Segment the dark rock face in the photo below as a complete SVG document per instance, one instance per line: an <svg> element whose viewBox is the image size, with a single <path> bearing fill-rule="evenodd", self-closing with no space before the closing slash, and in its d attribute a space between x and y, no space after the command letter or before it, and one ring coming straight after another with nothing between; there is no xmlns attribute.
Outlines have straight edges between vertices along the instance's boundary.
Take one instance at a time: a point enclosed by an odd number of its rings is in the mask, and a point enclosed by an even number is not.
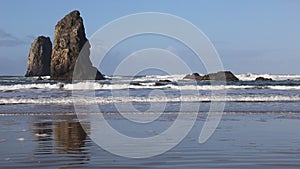
<svg viewBox="0 0 300 169"><path fill-rule="evenodd" d="M173 81L169 80L165 79L167 80L160 80L157 82L166 83L171 83Z"/></svg>
<svg viewBox="0 0 300 169"><path fill-rule="evenodd" d="M155 86L164 86L173 82L170 80L166 80L168 79L164 80L160 80L156 82L155 81Z"/></svg>
<svg viewBox="0 0 300 169"><path fill-rule="evenodd" d="M259 77L254 80L256 81L274 81L270 78Z"/></svg>
<svg viewBox="0 0 300 169"><path fill-rule="evenodd" d="M224 81L239 81L239 80L232 72L228 71L219 71L221 72L213 73L202 76L197 73L194 73L190 75L185 76L184 79L188 79L199 80L199 81L203 80L207 80Z"/></svg>
<svg viewBox="0 0 300 169"><path fill-rule="evenodd" d="M222 71L220 72L214 73L203 76L203 80L213 80L226 81L224 80L229 81L239 81L239 80L232 72L228 71Z"/></svg>
<svg viewBox="0 0 300 169"><path fill-rule="evenodd" d="M200 80L203 80L203 76L202 76L197 73L192 73L191 75L187 75L183 78L186 79Z"/></svg>
<svg viewBox="0 0 300 169"><path fill-rule="evenodd" d="M79 11L75 10L67 15L61 20L57 24L55 27L54 38L54 47L52 52L51 61L51 79L58 80L72 80L73 74L76 75L74 78L80 80L100 80L104 79L103 75L94 67L93 67L89 57L90 52L89 50L90 46L86 37L83 21L80 15ZM75 65L76 65L76 73L74 71ZM78 60L80 64L75 64Z"/></svg>
<svg viewBox="0 0 300 169"><path fill-rule="evenodd" d="M27 71L25 76L27 77L32 76L46 76L50 75L50 65L52 49L52 45L51 41L49 37L48 37L41 36L37 37L31 45L30 54L29 52L28 61L28 66Z"/></svg>

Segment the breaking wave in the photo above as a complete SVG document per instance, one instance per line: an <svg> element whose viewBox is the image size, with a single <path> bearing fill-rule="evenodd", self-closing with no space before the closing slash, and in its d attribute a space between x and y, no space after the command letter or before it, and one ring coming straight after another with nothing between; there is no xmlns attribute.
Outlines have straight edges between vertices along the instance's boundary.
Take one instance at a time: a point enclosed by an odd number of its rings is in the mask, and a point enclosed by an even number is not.
<svg viewBox="0 0 300 169"><path fill-rule="evenodd" d="M219 96L192 96L170 97L163 97L159 96L147 97L111 97L113 96L107 97L81 97L75 98L71 97L57 98L16 98L5 98L0 99L0 105L15 104L56 104L67 105L75 103L84 105L97 104L104 104L127 103L134 103L132 102L141 103L156 103L179 102L214 102L212 101L219 102L277 102L296 102L300 101L300 95L296 96L258 96L260 95L254 96L245 96L239 95L241 96L225 96L227 97Z"/></svg>
<svg viewBox="0 0 300 169"><path fill-rule="evenodd" d="M188 85L190 84L183 85L179 84L169 83L158 85L153 82L141 82L134 84L133 83L129 84L124 83L122 84L109 84L94 82L79 82L81 83L67 84L59 83L53 84L49 83L37 84L26 84L4 85L0 85L0 91L12 91L17 90L38 89L51 90L55 89L66 90L111 90L134 89L163 89L186 90L235 90L258 89L262 89L285 90L300 90L300 85L295 84L291 85L286 85L282 84L274 85L269 84L265 85L257 84L235 85L234 84L226 85L209 85L205 84L205 85L200 84L196 85Z"/></svg>

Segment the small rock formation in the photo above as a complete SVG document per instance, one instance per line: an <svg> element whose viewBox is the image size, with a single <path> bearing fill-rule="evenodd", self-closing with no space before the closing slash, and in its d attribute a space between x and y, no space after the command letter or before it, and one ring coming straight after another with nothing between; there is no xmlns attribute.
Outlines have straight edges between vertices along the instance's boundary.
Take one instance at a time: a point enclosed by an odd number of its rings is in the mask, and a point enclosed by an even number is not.
<svg viewBox="0 0 300 169"><path fill-rule="evenodd" d="M239 80L232 72L228 71L221 71L219 72L206 75L203 76L203 80L214 80L225 81L223 80L230 81L239 81ZM224 78L225 76L225 80Z"/></svg>
<svg viewBox="0 0 300 169"><path fill-rule="evenodd" d="M171 83L173 81L169 80L165 79L167 80L160 80L157 82L166 83Z"/></svg>
<svg viewBox="0 0 300 169"><path fill-rule="evenodd" d="M56 80L72 80L73 74L76 75L74 78L80 80L100 80L104 79L103 75L94 67L93 67L89 57L90 53L89 49L90 46L86 37L83 21L80 15L79 11L75 10L68 14L63 19L59 21L55 27L54 38L54 47L52 52L51 61L51 79ZM76 66L76 72L74 72L75 64ZM77 60L80 62L76 65Z"/></svg>
<svg viewBox="0 0 300 169"><path fill-rule="evenodd" d="M167 80L160 80L156 82L155 81L155 86L162 86L172 83L172 82L173 81L169 80L165 79Z"/></svg>
<svg viewBox="0 0 300 169"><path fill-rule="evenodd" d="M50 75L50 65L52 49L52 45L51 41L49 37L40 36L38 37L37 37L31 45L30 52L28 58L28 66L27 71L25 75L26 77L35 76L46 76Z"/></svg>
<svg viewBox="0 0 300 169"><path fill-rule="evenodd" d="M273 81L272 78L266 78L262 77L258 77L254 80L257 81Z"/></svg>
<svg viewBox="0 0 300 169"><path fill-rule="evenodd" d="M219 71L221 72L213 73L202 76L197 73L194 73L190 75L185 76L184 79L190 79L202 81L203 80L207 80L224 81L239 81L239 80L232 72L228 71Z"/></svg>
<svg viewBox="0 0 300 169"><path fill-rule="evenodd" d="M203 80L202 78L204 77L202 76L197 73L192 73L191 75L187 75L183 78L186 79L187 79L200 80L198 81Z"/></svg>

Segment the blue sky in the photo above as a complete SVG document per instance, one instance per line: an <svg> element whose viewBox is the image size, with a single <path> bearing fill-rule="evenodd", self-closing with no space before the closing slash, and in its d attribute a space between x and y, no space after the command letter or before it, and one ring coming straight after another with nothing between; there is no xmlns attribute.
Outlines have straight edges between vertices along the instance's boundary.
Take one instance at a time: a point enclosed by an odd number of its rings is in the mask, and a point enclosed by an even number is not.
<svg viewBox="0 0 300 169"><path fill-rule="evenodd" d="M0 12L1 23L0 28L0 75L24 75L26 71L28 53L32 42L37 35L44 35L49 36L53 39L54 26L62 17L74 9L78 9L83 17L87 36L91 36L97 30L109 22L122 16L139 12L160 12L173 14L188 20L198 27L208 36L215 46L226 69L231 70L235 73L247 73L300 74L299 64L300 60L300 1L296 0L249 0L245 1L235 0L209 0L205 1L197 0L182 1L174 0L153 0L149 1L143 0L125 0L119 1L113 0L85 1L81 0L73 1L64 1L58 0L48 1L28 0L24 1L10 0L1 1ZM103 67L103 74L110 74L110 70Z"/></svg>

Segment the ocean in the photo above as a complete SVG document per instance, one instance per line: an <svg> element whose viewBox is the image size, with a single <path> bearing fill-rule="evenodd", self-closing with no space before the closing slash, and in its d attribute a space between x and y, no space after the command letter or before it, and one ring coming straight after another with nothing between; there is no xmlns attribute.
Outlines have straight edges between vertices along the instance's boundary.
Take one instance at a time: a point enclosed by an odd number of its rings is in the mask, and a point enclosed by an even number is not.
<svg viewBox="0 0 300 169"><path fill-rule="evenodd" d="M201 103L200 110L190 110L203 112L207 111L211 101L222 101L226 102L224 112L298 112L300 109L299 105L300 101L300 75L272 75L242 74L236 76L242 81L238 82L229 82L225 85L211 84L208 82L197 82L197 84L190 80L183 80L184 75L163 76L117 77L108 77L108 80L101 81L75 82L60 82L45 80L37 82L36 77L29 78L21 77L0 77L0 114L13 113L57 113L74 112L73 107L73 102L86 105L91 104L99 104L101 108L101 112L117 112L113 104L129 104L133 103L137 109L143 112L148 110L150 104L166 103L167 105L163 111L170 112L178 112L181 103ZM88 85L95 91L95 97L75 98L72 92L78 90L85 90ZM226 90L226 97L219 97L216 95L212 96L210 92L219 90ZM259 82L253 80L260 76L274 79L273 81ZM172 82L158 82L161 80L168 80ZM197 91L196 93L188 91Z"/></svg>
<svg viewBox="0 0 300 169"><path fill-rule="evenodd" d="M35 77L22 77L4 76L0 77L0 168L141 168L280 168L300 168L300 133L298 129L300 124L300 75L285 75L253 74L238 74L239 82L213 83L206 81L196 83L192 80L183 79L184 75L170 75L160 76L156 75L131 77L123 76L107 76L107 80L99 81L87 81L67 82L51 81L46 77L38 82ZM114 128L133 137L147 137L154 136L171 126L179 112L197 114L197 119L192 129L182 141L172 149L148 158L129 158L114 154L96 144L85 128L80 125L76 112L76 107L82 107L86 113L103 114ZM198 144L199 133L204 124L212 103L224 103L222 119L213 135L203 144ZM127 124L128 119L122 117L122 113L143 114L154 114L155 125L145 128L140 124ZM273 79L273 81L253 81L260 76ZM84 91L88 95L77 95L79 91ZM98 105L97 109L86 109L94 105Z"/></svg>

